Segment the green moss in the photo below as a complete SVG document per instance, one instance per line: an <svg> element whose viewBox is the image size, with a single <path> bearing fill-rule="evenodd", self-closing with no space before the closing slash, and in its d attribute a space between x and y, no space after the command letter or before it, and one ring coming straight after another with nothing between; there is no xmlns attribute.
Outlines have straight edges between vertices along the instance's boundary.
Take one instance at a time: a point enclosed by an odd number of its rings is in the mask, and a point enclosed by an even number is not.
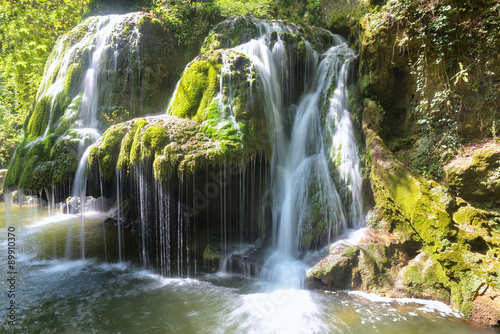
<svg viewBox="0 0 500 334"><path fill-rule="evenodd" d="M109 181L113 181L114 173L116 169L122 141L129 128L123 124L120 125L111 127L104 133L100 143L92 147L90 152L88 161L90 166L97 165L99 166L101 177Z"/></svg>
<svg viewBox="0 0 500 334"><path fill-rule="evenodd" d="M423 249L436 261L435 272L424 276L418 276L415 269L408 270L407 281L411 291L416 293L420 290L425 289L442 296L448 295L443 290L448 290L452 301L467 317L471 314L473 295L482 284L498 281L498 271L500 267L496 253L491 250L496 248L500 240L489 219L489 213L471 206L462 200L458 201L459 206L447 190L433 181L429 181L411 171L397 160L373 131L365 127L365 133L371 157L371 180L376 203L386 220L390 222L394 230L406 233L406 238L422 242ZM439 283L439 289L433 289L421 281L427 279L431 282Z"/></svg>
<svg viewBox="0 0 500 334"><path fill-rule="evenodd" d="M473 150L468 157L459 156L446 166L446 183L455 193L467 200L477 202L485 203L485 205L494 206L498 205L495 200L500 196L500 144L492 143L481 148Z"/></svg>
<svg viewBox="0 0 500 334"><path fill-rule="evenodd" d="M330 289L343 289L352 287L353 269L357 263L360 250L355 247L347 247L330 254L307 272L307 278L314 279L320 281L322 285Z"/></svg>
<svg viewBox="0 0 500 334"><path fill-rule="evenodd" d="M150 126L145 132L143 141L144 143L144 156L152 157L157 153L164 148L169 141L169 135L166 129L159 126Z"/></svg>
<svg viewBox="0 0 500 334"><path fill-rule="evenodd" d="M169 136L167 130L159 126L149 126L143 125L135 134L130 151L130 162L134 164L145 159L149 159L154 160L155 157L160 154L165 146L169 141Z"/></svg>
<svg viewBox="0 0 500 334"><path fill-rule="evenodd" d="M220 65L216 58L212 57L211 58L196 61L187 67L178 85L177 90L172 103L169 109L169 113L175 116L193 119L201 122L207 119L208 107L212 102L218 92L219 84L218 74L220 70Z"/></svg>
<svg viewBox="0 0 500 334"><path fill-rule="evenodd" d="M128 124L129 131L124 137L122 141L119 155L117 165L117 169L124 169L128 171L130 167L131 163L131 150L136 133L144 126L148 123L146 120L139 120Z"/></svg>
<svg viewBox="0 0 500 334"><path fill-rule="evenodd" d="M47 137L43 140L38 139L25 147L25 156L19 160L19 166L17 162L12 166L14 170L20 173L18 181L18 185L22 188L36 190L46 188L52 185L54 167L51 155L51 149L57 137L52 135ZM9 187L11 181L9 179Z"/></svg>
<svg viewBox="0 0 500 334"><path fill-rule="evenodd" d="M443 301L449 301L450 296L448 279L445 272L439 263L431 256L424 254L419 255L420 261L414 261L404 268L401 274L404 283L409 291L411 296L419 298L431 298Z"/></svg>
<svg viewBox="0 0 500 334"><path fill-rule="evenodd" d="M205 248L205 249L203 253L203 258L205 261L209 261L220 260L221 258L221 256L219 252L214 248L209 245Z"/></svg>
<svg viewBox="0 0 500 334"><path fill-rule="evenodd" d="M38 102L35 106L34 110L29 120L27 131L27 137L34 138L43 135L48 125L49 120L50 116L50 111L52 107L52 98L49 96L44 96Z"/></svg>

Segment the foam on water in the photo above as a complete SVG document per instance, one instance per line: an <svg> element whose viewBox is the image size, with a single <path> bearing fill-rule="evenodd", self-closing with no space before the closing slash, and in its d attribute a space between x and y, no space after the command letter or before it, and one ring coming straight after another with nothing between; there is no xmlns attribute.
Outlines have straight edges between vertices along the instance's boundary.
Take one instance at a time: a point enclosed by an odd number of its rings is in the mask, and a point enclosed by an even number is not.
<svg viewBox="0 0 500 334"><path fill-rule="evenodd" d="M268 293L259 293L240 296L236 303L241 305L231 312L228 319L229 323L237 325L238 330L242 333L288 333L292 334L307 333L326 333L327 327L322 318L323 311L315 301L311 293L305 290L289 289L278 289Z"/></svg>
<svg viewBox="0 0 500 334"><path fill-rule="evenodd" d="M26 226L28 227L39 227L55 223L65 222L69 220L75 219L79 216L71 214L64 214L60 213L62 214L57 214L47 217L45 217L40 220L36 221L33 223L29 225Z"/></svg>
<svg viewBox="0 0 500 334"><path fill-rule="evenodd" d="M96 262L95 260L89 259L81 260L56 260L48 262L48 267L44 269L45 272L50 273L60 273L72 271L79 271L88 266Z"/></svg>
<svg viewBox="0 0 500 334"><path fill-rule="evenodd" d="M445 303L433 300L429 300L413 298L393 298L385 297L375 294L358 291L348 291L348 294L361 297L375 303L393 303L395 302L401 304L414 304L423 305L418 310L431 313L437 312L444 315L453 316L460 318L463 316L459 312L455 310Z"/></svg>

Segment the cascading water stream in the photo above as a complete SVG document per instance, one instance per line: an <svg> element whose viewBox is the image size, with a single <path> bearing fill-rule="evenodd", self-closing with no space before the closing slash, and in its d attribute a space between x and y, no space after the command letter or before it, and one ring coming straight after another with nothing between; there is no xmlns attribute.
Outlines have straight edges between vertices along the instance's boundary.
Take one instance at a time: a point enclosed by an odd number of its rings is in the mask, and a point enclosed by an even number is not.
<svg viewBox="0 0 500 334"><path fill-rule="evenodd" d="M335 45L323 54L318 65L319 55L306 43L307 50L304 69L304 73L293 73L295 60L280 37L280 32L294 31L286 26L277 24L273 26L264 26L259 29L266 32L277 30L277 40L270 48L264 37L253 40L234 49L249 57L256 69L264 88L267 113L270 122L274 127L274 151L271 165L273 202L273 236L274 252L265 262L262 272L262 277L276 288L302 288L305 275L305 267L298 258L305 225L309 223L312 203L309 199L315 195L317 208L325 212L326 234L327 239L348 227L348 221L353 220L354 227L362 225L361 181L357 149L347 104L346 79L347 68L344 64L356 56L339 37L333 37ZM332 153L339 150L342 154L339 167L340 173L352 197L351 206L346 213L340 196L329 169ZM295 75L302 75L304 82L304 93L298 101L296 106L290 104ZM330 147L326 146L324 140L324 108L328 110L326 121L327 134L332 136ZM331 98L326 95L336 80L335 92Z"/></svg>
<svg viewBox="0 0 500 334"><path fill-rule="evenodd" d="M329 101L330 104L328 112L325 133L331 143L328 152L333 159L339 162L338 167L342 180L348 185L351 196L349 211L350 228L359 228L365 225L365 218L363 210L362 189L362 178L357 145L348 104L348 91L347 87L349 68L354 55L348 50L348 58L341 64L337 65L338 71L338 79L335 91ZM341 53L339 56L346 56Z"/></svg>
<svg viewBox="0 0 500 334"><path fill-rule="evenodd" d="M87 163L91 145L95 144L101 137L98 129L99 123L97 115L98 114L100 97L99 90L99 84L104 71L116 71L117 57L117 51L113 49L113 42L111 37L118 31L119 25L132 20L137 24L139 15L113 15L93 18L89 22L85 36L78 42L74 44L66 51L62 51L68 37L63 38L58 41L54 59L48 68L40 87L37 100L39 101L46 96L53 99L49 120L44 137L49 134L53 125L54 104L58 95L64 92L67 73L71 68L71 62L76 54L90 50L90 62L82 82L81 93L80 113L75 123L75 129L80 135L81 140L79 146L80 160L77 172L74 179L71 196L80 200L79 211L81 217L80 248L82 260L85 258L85 219L87 170ZM71 223L68 227L68 234L65 253L66 258L71 258L72 243L71 238L72 230ZM109 70L107 59L110 52L114 61ZM137 28L131 38L139 39ZM137 43L132 43L134 48L137 49ZM52 82L48 81L49 78L55 78Z"/></svg>

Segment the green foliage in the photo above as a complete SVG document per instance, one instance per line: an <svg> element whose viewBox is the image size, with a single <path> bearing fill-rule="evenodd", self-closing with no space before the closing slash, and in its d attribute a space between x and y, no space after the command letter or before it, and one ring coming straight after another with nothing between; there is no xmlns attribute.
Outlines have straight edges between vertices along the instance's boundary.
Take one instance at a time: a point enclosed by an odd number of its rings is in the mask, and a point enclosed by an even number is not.
<svg viewBox="0 0 500 334"><path fill-rule="evenodd" d="M265 0L253 0L249 1L235 0L215 0L214 2L220 9L222 16L226 17L246 15L252 15L258 17L268 17L273 9L273 1Z"/></svg>
<svg viewBox="0 0 500 334"><path fill-rule="evenodd" d="M157 1L155 5L152 9L153 13L162 20L165 24L175 35L177 42L183 50L184 59L186 64L197 54L202 43L205 37L214 26L223 19L220 11L220 7L212 2L204 3L193 1L171 0L169 1Z"/></svg>
<svg viewBox="0 0 500 334"><path fill-rule="evenodd" d="M500 0L470 1L460 1L446 0L437 1L407 0L390 0L384 7L368 15L365 36L385 38L389 38L392 49L391 67L403 67L402 62L398 56L406 58L408 71L415 86L409 87L407 105L409 113L404 126L419 138L413 147L409 159L413 167L425 176L439 179L444 176L442 166L453 156L461 145L469 140L476 140L490 135L496 136L497 128L496 113L498 70L500 63L497 59L498 48L500 44ZM482 101L472 94L486 96L487 102Z"/></svg>
<svg viewBox="0 0 500 334"><path fill-rule="evenodd" d="M22 125L24 121L23 114L14 112L16 108L17 101L15 99L15 92L13 87L6 88L0 73L0 169L6 168L10 156L13 152L15 147L22 139Z"/></svg>
<svg viewBox="0 0 500 334"><path fill-rule="evenodd" d="M86 12L87 0L82 1L70 0L40 0L34 1L16 0L0 2L0 119L0 165L4 167L12 152L12 148L20 142L23 122L30 111L37 90L42 77L46 60L57 37L74 27L81 19Z"/></svg>
<svg viewBox="0 0 500 334"><path fill-rule="evenodd" d="M326 25L329 30L333 32L341 35L347 38L351 41L351 37L356 38L350 35L356 32L359 27L358 21L369 11L371 7L363 5L358 7L346 9L334 8L330 14L330 18Z"/></svg>
<svg viewBox="0 0 500 334"><path fill-rule="evenodd" d="M89 154L88 162L90 166L98 164L101 177L109 181L112 181L115 172L121 145L123 138L128 130L129 130L126 123L122 123L122 124L110 127L104 134L101 142L97 145L93 146Z"/></svg>

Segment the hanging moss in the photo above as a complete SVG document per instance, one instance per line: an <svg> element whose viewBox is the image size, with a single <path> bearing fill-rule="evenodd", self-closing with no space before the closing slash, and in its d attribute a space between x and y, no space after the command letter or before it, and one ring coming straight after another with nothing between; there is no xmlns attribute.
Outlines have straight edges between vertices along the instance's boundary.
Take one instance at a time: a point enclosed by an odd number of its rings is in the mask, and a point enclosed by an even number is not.
<svg viewBox="0 0 500 334"><path fill-rule="evenodd" d="M162 127L155 125L150 126L141 128L136 134L131 148L130 162L134 164L147 158L153 160L157 155L161 154L163 149L169 141L168 131Z"/></svg>
<svg viewBox="0 0 500 334"><path fill-rule="evenodd" d="M52 105L52 98L49 96L44 96L35 106L33 113L29 119L27 131L27 137L35 138L44 134L48 124L50 116L50 112Z"/></svg>
<svg viewBox="0 0 500 334"><path fill-rule="evenodd" d="M125 169L128 171L130 167L130 152L132 145L136 132L140 130L142 126L145 126L148 122L144 120L140 120L136 121L134 120L127 123L129 130L121 142L121 146L117 164L117 169Z"/></svg>
<svg viewBox="0 0 500 334"><path fill-rule="evenodd" d="M99 168L100 174L105 180L112 181L117 164L123 137L129 131L125 124L119 124L121 125L111 127L105 132L101 141L98 145L93 146L89 154L88 161L90 166L99 164L100 170Z"/></svg>
<svg viewBox="0 0 500 334"><path fill-rule="evenodd" d="M208 244L203 253L203 259L206 261L211 261L220 260L221 258L220 252L216 250L216 249L209 245Z"/></svg>

